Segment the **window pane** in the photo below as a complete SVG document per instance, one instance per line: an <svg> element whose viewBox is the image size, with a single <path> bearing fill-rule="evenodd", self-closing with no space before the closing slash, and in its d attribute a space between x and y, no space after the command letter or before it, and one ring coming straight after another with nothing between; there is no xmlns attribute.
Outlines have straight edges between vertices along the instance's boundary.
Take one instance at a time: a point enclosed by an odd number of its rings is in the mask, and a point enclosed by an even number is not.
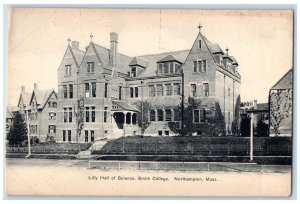
<svg viewBox="0 0 300 204"><path fill-rule="evenodd" d="M89 122L89 107L87 107L85 108L86 112L85 110L86 114L86 122Z"/></svg>
<svg viewBox="0 0 300 204"><path fill-rule="evenodd" d="M69 85L69 98L73 98L73 85Z"/></svg>
<svg viewBox="0 0 300 204"><path fill-rule="evenodd" d="M67 98L67 85L63 85L63 97L66 98Z"/></svg>
<svg viewBox="0 0 300 204"><path fill-rule="evenodd" d="M155 87L152 85L153 86L149 86L149 97L155 97Z"/></svg>
<svg viewBox="0 0 300 204"><path fill-rule="evenodd" d="M204 96L209 96L209 84L208 83L204 83L203 86L203 90Z"/></svg>
<svg viewBox="0 0 300 204"><path fill-rule="evenodd" d="M205 122L205 109L202 109L200 112L200 122Z"/></svg>
<svg viewBox="0 0 300 204"><path fill-rule="evenodd" d="M150 121L155 121L155 110L150 110Z"/></svg>
<svg viewBox="0 0 300 204"><path fill-rule="evenodd" d="M92 97L96 97L96 83L92 83Z"/></svg>
<svg viewBox="0 0 300 204"><path fill-rule="evenodd" d="M133 98L134 96L134 88L132 87L130 87L130 98Z"/></svg>
<svg viewBox="0 0 300 204"><path fill-rule="evenodd" d="M176 83L178 84L174 84L174 95L180 95L180 84Z"/></svg>
<svg viewBox="0 0 300 204"><path fill-rule="evenodd" d="M163 110L162 109L158 109L157 112L157 120L159 121L163 121Z"/></svg>
<svg viewBox="0 0 300 204"><path fill-rule="evenodd" d="M171 110L170 109L166 109L165 112L165 118L166 116L165 121L171 121Z"/></svg>
<svg viewBox="0 0 300 204"><path fill-rule="evenodd" d="M85 83L85 97L89 97L89 93L90 95L89 90L89 83Z"/></svg>
<svg viewBox="0 0 300 204"><path fill-rule="evenodd" d="M138 87L135 87L135 97L138 97Z"/></svg>
<svg viewBox="0 0 300 204"><path fill-rule="evenodd" d="M191 84L191 96L195 97L196 95L196 85L195 84Z"/></svg>
<svg viewBox="0 0 300 204"><path fill-rule="evenodd" d="M193 61L194 67L194 72L197 72L198 71L197 66L197 61Z"/></svg>
<svg viewBox="0 0 300 204"><path fill-rule="evenodd" d="M174 62L171 62L169 63L170 67L170 72L171 74L174 73Z"/></svg>
<svg viewBox="0 0 300 204"><path fill-rule="evenodd" d="M199 110L194 110L193 116L195 124L196 123L200 122L199 121Z"/></svg>
<svg viewBox="0 0 300 204"><path fill-rule="evenodd" d="M163 96L163 86L161 85L157 85L157 96Z"/></svg>
<svg viewBox="0 0 300 204"><path fill-rule="evenodd" d="M164 74L168 74L169 72L169 63L164 63Z"/></svg>
<svg viewBox="0 0 300 204"><path fill-rule="evenodd" d="M166 84L166 95L168 96L172 95L172 88L171 84Z"/></svg>
<svg viewBox="0 0 300 204"><path fill-rule="evenodd" d="M204 60L203 59L202 66L202 72L206 72L206 65L207 67L206 62L208 61Z"/></svg>

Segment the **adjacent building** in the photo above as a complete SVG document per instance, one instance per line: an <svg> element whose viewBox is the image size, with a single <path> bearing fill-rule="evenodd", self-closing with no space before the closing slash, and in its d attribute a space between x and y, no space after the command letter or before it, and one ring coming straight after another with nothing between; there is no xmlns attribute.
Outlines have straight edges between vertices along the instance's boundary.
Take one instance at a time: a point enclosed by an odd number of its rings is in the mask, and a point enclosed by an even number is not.
<svg viewBox="0 0 300 204"><path fill-rule="evenodd" d="M233 122L239 122L239 106L241 78L238 72L238 63L234 57L229 55L229 50L223 51L218 44L211 43L201 32L201 26L195 39L191 49L157 54L130 57L118 52L118 33L110 33L110 49L104 47L93 42L92 37L88 46L83 50L79 50L79 42L68 39L68 45L58 70L57 118L56 141L61 142L91 142L104 138L115 138L128 135L141 134L141 128L138 124L138 114L142 113L140 105L145 103L150 104L149 110L142 111L147 117L150 123L143 134L155 136L166 136L175 135L168 126L168 122L174 121L180 122L181 118L178 109L182 101L187 102L190 96L202 103L193 112L193 123L206 123L208 118L214 118L217 111L223 115L226 133L231 135Z"/></svg>
<svg viewBox="0 0 300 204"><path fill-rule="evenodd" d="M293 117L292 113L293 107L293 70L291 69L271 88L269 93L270 115L270 136L285 136L292 137L292 125Z"/></svg>
<svg viewBox="0 0 300 204"><path fill-rule="evenodd" d="M56 125L57 103L57 93L53 89L47 90L39 90L37 85L35 82L34 86L34 90L30 93L31 92L25 92L25 88L23 85L21 92L18 103L17 108L15 108L14 112L19 112L24 115L24 119L28 122L29 132L30 137L41 142L50 141L56 139L56 129L57 123Z"/></svg>

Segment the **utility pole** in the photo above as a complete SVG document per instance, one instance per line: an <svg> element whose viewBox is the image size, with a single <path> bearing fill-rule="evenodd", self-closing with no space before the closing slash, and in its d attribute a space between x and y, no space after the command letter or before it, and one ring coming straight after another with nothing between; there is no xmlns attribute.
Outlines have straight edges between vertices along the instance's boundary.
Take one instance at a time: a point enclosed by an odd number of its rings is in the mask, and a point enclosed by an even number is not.
<svg viewBox="0 0 300 204"><path fill-rule="evenodd" d="M141 129L142 127L141 135L143 138L144 129L143 131L144 126L143 111L144 111L143 108L143 79L141 82L141 86L142 90L141 93L142 91L141 102L141 110L142 108L141 113L141 119L142 121L141 126L142 126Z"/></svg>
<svg viewBox="0 0 300 204"><path fill-rule="evenodd" d="M184 127L184 122L183 124L184 120L184 74L183 70L181 70L182 78L182 89L181 104L181 129L185 128Z"/></svg>
<svg viewBox="0 0 300 204"><path fill-rule="evenodd" d="M29 116L28 118L29 113L28 115L29 105L26 105L26 111L25 109L26 113L26 118L27 128L27 132L28 146L28 155L25 157L27 158L31 156L31 146L30 142L29 127Z"/></svg>
<svg viewBox="0 0 300 204"><path fill-rule="evenodd" d="M250 130L250 162L254 161L253 160L253 119L254 115L252 111L251 116L251 120L250 127L251 125Z"/></svg>

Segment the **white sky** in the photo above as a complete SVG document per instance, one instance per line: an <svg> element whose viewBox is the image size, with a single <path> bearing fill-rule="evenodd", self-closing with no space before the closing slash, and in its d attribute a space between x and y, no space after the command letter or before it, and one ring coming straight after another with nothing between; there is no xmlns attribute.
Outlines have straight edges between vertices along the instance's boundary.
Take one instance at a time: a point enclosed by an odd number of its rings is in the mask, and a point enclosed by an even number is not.
<svg viewBox="0 0 300 204"><path fill-rule="evenodd" d="M230 55L234 56L239 63L239 71L242 77L241 92L241 101L249 101L257 98L259 102L267 102L269 89L292 67L293 27L293 17L290 11L250 11L176 10L114 10L92 9L16 9L11 12L8 47L7 88L7 101L8 105L16 106L22 84L26 86L26 91L32 91L34 82L37 82L40 89L57 88L57 70L66 49L68 37L80 42L80 47L83 51L90 40L89 36L92 32L94 36L93 42L109 48L109 33L113 31L119 33L119 42L118 46L119 52L130 56L134 56L186 49L190 49L197 35L199 22L203 25L202 32L212 43L218 43L224 51L228 45Z"/></svg>

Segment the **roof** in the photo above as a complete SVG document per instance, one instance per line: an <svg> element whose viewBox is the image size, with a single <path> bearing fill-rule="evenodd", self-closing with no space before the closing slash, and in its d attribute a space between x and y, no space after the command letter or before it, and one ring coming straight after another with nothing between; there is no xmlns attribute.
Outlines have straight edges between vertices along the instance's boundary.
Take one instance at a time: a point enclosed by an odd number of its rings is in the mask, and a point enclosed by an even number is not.
<svg viewBox="0 0 300 204"><path fill-rule="evenodd" d="M104 47L97 44L93 43L94 46L97 53L96 53L99 57L102 63L102 66L106 68L110 69L110 61L109 63L110 57L110 50ZM118 70L119 72L126 73L126 75L129 70L129 65L132 60L132 57L127 56L120 53L118 53L118 64L117 62Z"/></svg>
<svg viewBox="0 0 300 204"><path fill-rule="evenodd" d="M71 49L74 55L76 61L79 66L81 62L82 62L85 52L81 50L72 48L73 49Z"/></svg>
<svg viewBox="0 0 300 204"><path fill-rule="evenodd" d="M172 55L174 59L179 62L184 63L188 55L190 50L178 50L180 51L169 52L157 54L147 55L140 56L138 57L148 62L147 67L139 76L139 77L143 77L156 76L157 66L157 62L162 59L169 55Z"/></svg>
<svg viewBox="0 0 300 204"><path fill-rule="evenodd" d="M292 89L293 86L292 81L292 69L291 69L274 85L271 89L271 90L286 89Z"/></svg>
<svg viewBox="0 0 300 204"><path fill-rule="evenodd" d="M129 67L130 66L138 65L141 66L145 68L147 65L148 64L147 61L145 61L137 57L132 58L134 59L129 63Z"/></svg>
<svg viewBox="0 0 300 204"><path fill-rule="evenodd" d="M116 110L118 111L119 109L120 111L127 110L132 111L139 112L139 110L127 103L123 101L115 100L111 101L116 104L121 108ZM116 111L115 109L114 111Z"/></svg>
<svg viewBox="0 0 300 204"><path fill-rule="evenodd" d="M232 61L232 64L234 64L238 65L238 62L236 60L233 56L229 56L229 57Z"/></svg>
<svg viewBox="0 0 300 204"><path fill-rule="evenodd" d="M34 90L32 96L33 98L33 94L35 95L37 103L37 108L39 109L43 109L44 107L47 103L53 92L57 98L57 96L54 90L55 89L49 89L47 90Z"/></svg>
<svg viewBox="0 0 300 204"><path fill-rule="evenodd" d="M18 106L20 102L20 99L23 98L23 103L26 105L30 103L31 97L32 94L28 92L22 92L20 95L19 101L18 102Z"/></svg>
<svg viewBox="0 0 300 204"><path fill-rule="evenodd" d="M213 54L217 53L221 53L224 54L224 53L218 44L209 44L208 46L210 50Z"/></svg>
<svg viewBox="0 0 300 204"><path fill-rule="evenodd" d="M13 118L13 116L11 112L7 107L6 109L6 118Z"/></svg>
<svg viewBox="0 0 300 204"><path fill-rule="evenodd" d="M167 55L167 56L163 58L156 62L159 62L157 63L164 62L177 61L179 60L175 59L173 55Z"/></svg>
<svg viewBox="0 0 300 204"><path fill-rule="evenodd" d="M257 107L255 110L254 107L252 107L246 110L246 112L250 112L263 111L269 111L269 104L267 103L259 103L258 102Z"/></svg>

